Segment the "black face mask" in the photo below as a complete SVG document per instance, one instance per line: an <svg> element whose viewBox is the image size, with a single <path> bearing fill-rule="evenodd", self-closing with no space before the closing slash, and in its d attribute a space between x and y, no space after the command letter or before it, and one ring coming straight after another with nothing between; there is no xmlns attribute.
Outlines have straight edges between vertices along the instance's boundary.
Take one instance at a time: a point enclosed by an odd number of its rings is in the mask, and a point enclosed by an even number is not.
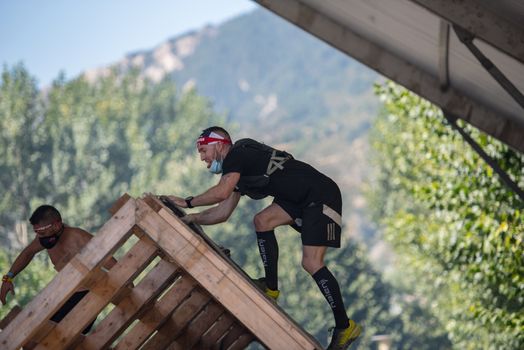
<svg viewBox="0 0 524 350"><path fill-rule="evenodd" d="M51 249L52 248L57 244L60 237L63 231L63 226L61 230L61 231L57 233L50 236L43 237L39 237L39 241L42 246L47 249Z"/></svg>

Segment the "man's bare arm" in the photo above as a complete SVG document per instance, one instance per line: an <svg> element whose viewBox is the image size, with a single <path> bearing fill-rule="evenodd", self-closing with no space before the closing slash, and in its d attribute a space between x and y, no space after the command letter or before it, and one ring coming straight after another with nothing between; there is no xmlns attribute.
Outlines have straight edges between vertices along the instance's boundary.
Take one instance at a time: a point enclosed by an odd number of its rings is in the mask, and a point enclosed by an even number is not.
<svg viewBox="0 0 524 350"><path fill-rule="evenodd" d="M203 206L216 204L224 201L228 199L233 192L240 178L240 173L234 172L222 176L218 184L210 188L203 193L194 197L191 202L192 206ZM167 196L177 205L181 207L186 208L187 206L185 201L183 198L175 196Z"/></svg>
<svg viewBox="0 0 524 350"><path fill-rule="evenodd" d="M236 192L232 192L228 198L216 206L199 213L190 214L181 219L187 223L192 222L203 225L211 225L223 222L227 220L238 204L240 197L240 193Z"/></svg>
<svg viewBox="0 0 524 350"><path fill-rule="evenodd" d="M27 265L31 262L36 253L37 253L45 249L39 243L38 239L34 239L27 247L22 250L22 251L17 257L13 263L10 270L15 276L23 270L24 270Z"/></svg>
<svg viewBox="0 0 524 350"><path fill-rule="evenodd" d="M12 278L22 271L32 260L36 253L44 249L40 244L36 238L26 247L22 251L15 260L9 271L13 274ZM10 292L14 294L14 286L12 281L8 280L2 282L0 289L0 301L4 306L7 302L7 294Z"/></svg>

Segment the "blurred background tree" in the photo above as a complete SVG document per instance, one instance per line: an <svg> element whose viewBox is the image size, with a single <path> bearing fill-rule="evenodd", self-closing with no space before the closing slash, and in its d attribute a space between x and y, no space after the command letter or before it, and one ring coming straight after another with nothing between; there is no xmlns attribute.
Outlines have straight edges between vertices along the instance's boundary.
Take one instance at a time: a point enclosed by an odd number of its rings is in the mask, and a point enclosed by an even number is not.
<svg viewBox="0 0 524 350"><path fill-rule="evenodd" d="M144 192L187 195L200 193L219 180L205 170L194 148L195 138L203 128L212 125L223 125L235 134L238 127L225 117L214 112L209 102L192 89L180 90L174 82L167 79L157 83L149 82L133 71L123 75L113 72L93 83L80 78L69 81L60 76L49 89L38 92L30 75L22 65L4 69L0 99L2 167L1 177L2 199L0 210L2 239L6 249L0 252L1 263L5 271L20 250L34 237L26 222L32 210L42 203L51 203L60 210L68 224L84 228L94 233L108 218L107 209L124 191L138 197ZM420 326L421 319L427 324L439 323L416 304L398 314L394 289L381 276L366 258L366 248L350 238L349 227L344 227L343 249L330 251L327 262L339 279L350 315L366 325L367 331L360 343L367 347L371 346L371 335L379 333L392 334L397 349L415 346L421 349L447 348L449 341L444 333ZM328 339L327 329L333 325L331 311L311 278L301 267L301 248L299 235L291 229L280 229L277 234L280 244L280 280L282 291L280 306L325 345ZM262 270L252 223L253 215L270 202L243 200L228 223L206 228L213 239L231 249L234 260L253 277L262 276ZM53 277L53 270L43 253L15 280L17 295L9 302L24 305ZM9 309L8 305L0 310L0 316L5 315Z"/></svg>
<svg viewBox="0 0 524 350"><path fill-rule="evenodd" d="M375 150L376 170L373 197L375 220L381 223L381 231L397 253L397 268L392 280L409 295L419 300L440 320L456 349L516 349L524 347L524 250L523 246L524 224L522 212L524 205L517 195L504 186L494 172L462 139L445 121L440 110L425 100L392 83L386 83L375 88L384 103L384 109L374 126L372 141ZM522 189L524 183L524 156L470 126L461 124L472 136L500 165Z"/></svg>

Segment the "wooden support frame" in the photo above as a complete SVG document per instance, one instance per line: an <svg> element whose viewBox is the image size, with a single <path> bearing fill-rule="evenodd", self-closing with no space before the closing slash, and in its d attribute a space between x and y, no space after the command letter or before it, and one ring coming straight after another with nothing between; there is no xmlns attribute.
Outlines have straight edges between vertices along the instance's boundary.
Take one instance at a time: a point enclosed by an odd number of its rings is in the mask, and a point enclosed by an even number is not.
<svg viewBox="0 0 524 350"><path fill-rule="evenodd" d="M129 251L107 274L104 279L98 282L84 298L78 303L73 312L68 313L62 321L40 343L36 350L53 349L61 347L68 347L75 339L74 337L80 333L98 314L111 300L120 288L125 287L156 255L157 247L147 238L141 238Z"/></svg>
<svg viewBox="0 0 524 350"><path fill-rule="evenodd" d="M184 333L177 337L175 341L169 346L168 350L179 350L190 349L194 347L202 337L203 333L213 325L224 312L222 306L217 303L210 303L205 306L204 310L195 317L187 327Z"/></svg>
<svg viewBox="0 0 524 350"><path fill-rule="evenodd" d="M171 213L155 198L149 196L144 199L137 199L137 225L143 229L175 262L195 279L207 290L211 290L215 299L219 302L259 339L267 347L277 349L318 349L322 347L308 334L291 322L272 301L267 298L258 290L240 273L232 266L222 259L218 253L213 250L178 218Z"/></svg>
<svg viewBox="0 0 524 350"><path fill-rule="evenodd" d="M200 312L210 300L210 296L206 293L197 289L194 289L188 298L181 303L171 315L169 319L158 329L156 334L147 341L141 349L147 350L164 349L168 347L172 342L181 332L192 319L194 315Z"/></svg>
<svg viewBox="0 0 524 350"><path fill-rule="evenodd" d="M172 211L152 195L138 200L124 194L111 208L112 217L82 251L70 261L41 293L23 309L18 308L2 321L0 336L0 349L15 350L30 342L36 343L36 349L147 349L242 349L255 340L269 348L304 349L321 349L320 345L297 325L258 289L232 260L197 227L194 232L178 218L179 210ZM75 291L86 288L90 290L58 324L48 320L54 314ZM130 248L108 272L101 268L103 262L124 245L132 235L137 237ZM98 322L88 335L81 334L87 325L99 316ZM105 308L109 309L103 317L98 314Z"/></svg>
<svg viewBox="0 0 524 350"><path fill-rule="evenodd" d="M235 321L232 315L228 313L225 313L206 331L199 341L196 346L197 349L210 349L213 345L218 343L221 338L229 331L231 326Z"/></svg>
<svg viewBox="0 0 524 350"><path fill-rule="evenodd" d="M81 288L83 282L87 280L92 273L115 251L120 243L128 238L135 223L136 204L134 199L129 199L115 215L101 228L99 232L82 251L67 264L59 274L47 285L43 291L34 298L0 334L0 349L17 349L30 340L71 295L77 290Z"/></svg>
<svg viewBox="0 0 524 350"><path fill-rule="evenodd" d="M121 335L142 309L147 306L152 299L156 298L163 289L172 282L177 272L179 271L177 266L162 259L147 276L134 288L133 292L120 301L117 306L112 311L80 345L78 349L85 350L92 350L101 349L109 347L116 338Z"/></svg>

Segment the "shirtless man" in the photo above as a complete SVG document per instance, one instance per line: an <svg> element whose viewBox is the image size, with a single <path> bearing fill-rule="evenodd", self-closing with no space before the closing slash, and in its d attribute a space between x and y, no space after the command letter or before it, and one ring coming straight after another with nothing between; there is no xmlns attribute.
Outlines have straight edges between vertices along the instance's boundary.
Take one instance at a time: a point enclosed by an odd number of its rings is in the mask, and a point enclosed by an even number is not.
<svg viewBox="0 0 524 350"><path fill-rule="evenodd" d="M67 226L62 222L62 218L58 210L52 206L48 205L42 205L36 209L29 220L36 235L35 239L25 248L22 251L15 260L9 271L2 279L2 285L0 291L0 301L5 305L8 292L15 294L13 280L32 260L35 255L45 249L56 271L60 271L90 240L94 236L82 229ZM89 291L86 289L81 289L73 294L65 303L50 319L55 322L60 322ZM113 257L104 264L105 269L110 269L116 262ZM85 328L83 332L84 335L90 330L95 320Z"/></svg>

